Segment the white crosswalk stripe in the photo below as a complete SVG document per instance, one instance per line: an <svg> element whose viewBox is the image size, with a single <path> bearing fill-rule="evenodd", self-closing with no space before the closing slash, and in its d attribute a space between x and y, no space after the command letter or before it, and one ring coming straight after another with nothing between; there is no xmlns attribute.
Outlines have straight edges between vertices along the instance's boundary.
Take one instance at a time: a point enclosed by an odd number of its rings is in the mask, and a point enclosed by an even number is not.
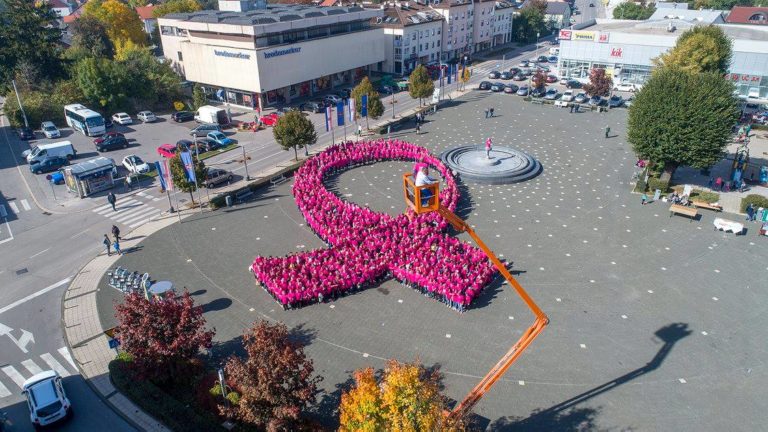
<svg viewBox="0 0 768 432"><path fill-rule="evenodd" d="M22 199L21 202L22 205L25 211L27 211L31 210L31 206L29 204L26 199Z"/></svg>
<svg viewBox="0 0 768 432"><path fill-rule="evenodd" d="M20 363L33 375L43 372L43 371L33 360L29 359L25 360Z"/></svg>
<svg viewBox="0 0 768 432"><path fill-rule="evenodd" d="M23 388L23 384L25 379L13 366L5 366L0 368L19 388Z"/></svg>
<svg viewBox="0 0 768 432"><path fill-rule="evenodd" d="M120 222L124 224L132 227L137 221L141 221L141 225L162 211L151 207L151 211L147 211L140 214L135 215L131 217Z"/></svg>
<svg viewBox="0 0 768 432"><path fill-rule="evenodd" d="M12 394L8 388L0 382L0 399L4 398L5 397L11 396Z"/></svg>
<svg viewBox="0 0 768 432"><path fill-rule="evenodd" d="M52 369L58 373L61 377L66 377L70 375L69 371L54 357L50 353L40 354L40 358Z"/></svg>
<svg viewBox="0 0 768 432"><path fill-rule="evenodd" d="M7 364L1 368L2 374L0 374L0 399L10 396L17 393L8 389L13 386L11 382L21 389L25 380L30 377L46 370L53 370L63 377L71 376L73 372L77 373L77 369L69 351L65 346L57 350L63 361L50 353L39 354L39 358L44 364L34 359L26 359L20 362L21 367L14 365ZM71 369L67 367L71 365Z"/></svg>
<svg viewBox="0 0 768 432"><path fill-rule="evenodd" d="M142 206L132 211L124 213L123 215L119 215L111 219L121 223L126 223L126 221L135 219L135 218L144 216L146 214L157 212L159 212L159 210L155 208L148 206Z"/></svg>
<svg viewBox="0 0 768 432"><path fill-rule="evenodd" d="M119 201L116 205L117 211L113 210L110 204L103 205L93 209L92 211L100 215L108 218L114 221L134 228L147 222L162 212L161 210L151 206L144 202L133 198L127 198ZM139 192L136 196L142 196L149 200L154 200L154 197L143 192Z"/></svg>
<svg viewBox="0 0 768 432"><path fill-rule="evenodd" d="M19 209L15 202L10 202L8 203L11 209L14 213L19 213Z"/></svg>
<svg viewBox="0 0 768 432"><path fill-rule="evenodd" d="M63 347L58 349L58 353L63 356L72 367L73 369L77 370L77 367L67 347Z"/></svg>

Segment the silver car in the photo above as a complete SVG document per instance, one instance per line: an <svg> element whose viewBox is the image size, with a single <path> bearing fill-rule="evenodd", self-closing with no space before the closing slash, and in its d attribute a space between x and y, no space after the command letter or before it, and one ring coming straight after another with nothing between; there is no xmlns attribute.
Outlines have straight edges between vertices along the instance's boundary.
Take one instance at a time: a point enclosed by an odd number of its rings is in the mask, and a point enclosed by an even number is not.
<svg viewBox="0 0 768 432"><path fill-rule="evenodd" d="M231 182L233 177L230 172L222 169L214 168L209 168L206 173L205 186L210 189L219 184L226 182Z"/></svg>

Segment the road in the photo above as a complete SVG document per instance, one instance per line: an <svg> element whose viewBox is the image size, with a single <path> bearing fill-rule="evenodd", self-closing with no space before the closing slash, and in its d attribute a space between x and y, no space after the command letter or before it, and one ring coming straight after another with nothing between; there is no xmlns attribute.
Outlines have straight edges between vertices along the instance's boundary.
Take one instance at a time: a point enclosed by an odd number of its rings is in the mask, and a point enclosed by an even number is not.
<svg viewBox="0 0 768 432"><path fill-rule="evenodd" d="M32 175L19 155L29 145L18 140L5 117L0 116L0 287L0 385L0 408L8 412L14 431L32 430L27 409L20 393L20 384L38 370L55 369L65 376L65 385L77 415L60 430L82 431L103 430L107 424L112 432L133 430L132 426L106 406L85 383L72 362L63 337L61 296L70 278L90 259L102 249L101 238L116 223L124 234L168 208L168 200L151 185L145 185L138 193L119 190L118 212L111 211L103 196L82 200L67 197L62 186L58 186L54 195L44 177ZM250 174L289 161L294 153L281 150L268 130L256 133L239 133L235 135L249 156L248 167ZM136 153L148 160L153 160L154 148L162 142L185 138L178 128L190 127L168 123L157 125L134 125L129 133L142 145L132 145L130 149L104 154L118 161L127 153ZM474 66L468 89L474 88L493 69L511 67L523 59L548 51L548 45L537 51L532 49L512 55L506 61L490 60ZM245 175L241 149L207 159L207 165L226 167L239 176ZM96 155L88 138L65 130L63 139L72 140L83 159ZM314 114L310 117L319 131L317 140L321 143L331 142L331 132L325 132L322 115ZM396 112L416 107L417 102L402 92L396 95ZM187 194L172 195L173 203L189 198ZM391 115L390 98L385 98L386 116ZM337 141L344 135L339 129L335 134ZM349 126L348 135L352 136L353 128ZM60 141L40 139L36 142Z"/></svg>

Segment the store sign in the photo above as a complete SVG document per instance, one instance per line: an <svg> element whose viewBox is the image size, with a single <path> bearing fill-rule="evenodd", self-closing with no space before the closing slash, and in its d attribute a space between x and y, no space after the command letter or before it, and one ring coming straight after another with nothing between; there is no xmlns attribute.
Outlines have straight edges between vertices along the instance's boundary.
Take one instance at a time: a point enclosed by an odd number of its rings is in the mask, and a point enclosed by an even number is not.
<svg viewBox="0 0 768 432"><path fill-rule="evenodd" d="M562 40L571 40L573 31L569 30L560 30L559 35L559 39Z"/></svg>
<svg viewBox="0 0 768 432"><path fill-rule="evenodd" d="M609 33L605 32L601 32L600 34L599 32L598 42L601 43L607 43L609 40Z"/></svg>
<svg viewBox="0 0 768 432"><path fill-rule="evenodd" d="M754 84L759 85L761 80L761 76L757 75L737 74L728 74L728 78L732 81L737 84Z"/></svg>
<svg viewBox="0 0 768 432"><path fill-rule="evenodd" d="M595 41L596 37L596 33L592 31L574 31L572 39L578 41Z"/></svg>
<svg viewBox="0 0 768 432"><path fill-rule="evenodd" d="M269 58L281 56L291 54L298 53L301 51L301 47L292 47L290 48L274 50L269 52L263 52L265 58Z"/></svg>
<svg viewBox="0 0 768 432"><path fill-rule="evenodd" d="M621 58L622 56L622 48L611 48L611 51L610 56L613 57Z"/></svg>
<svg viewBox="0 0 768 432"><path fill-rule="evenodd" d="M220 50L214 50L214 53L216 56L233 58L244 59L250 59L250 54L241 53L237 52L233 52Z"/></svg>

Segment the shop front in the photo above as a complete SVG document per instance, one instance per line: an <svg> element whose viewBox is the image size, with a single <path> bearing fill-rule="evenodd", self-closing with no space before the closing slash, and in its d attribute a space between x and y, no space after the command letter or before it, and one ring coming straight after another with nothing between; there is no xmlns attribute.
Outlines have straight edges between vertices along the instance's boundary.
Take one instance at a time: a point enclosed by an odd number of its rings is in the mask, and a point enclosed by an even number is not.
<svg viewBox="0 0 768 432"><path fill-rule="evenodd" d="M114 187L114 177L116 169L111 159L103 157L100 157L66 167L63 169L65 184L68 190L79 197L83 198Z"/></svg>

